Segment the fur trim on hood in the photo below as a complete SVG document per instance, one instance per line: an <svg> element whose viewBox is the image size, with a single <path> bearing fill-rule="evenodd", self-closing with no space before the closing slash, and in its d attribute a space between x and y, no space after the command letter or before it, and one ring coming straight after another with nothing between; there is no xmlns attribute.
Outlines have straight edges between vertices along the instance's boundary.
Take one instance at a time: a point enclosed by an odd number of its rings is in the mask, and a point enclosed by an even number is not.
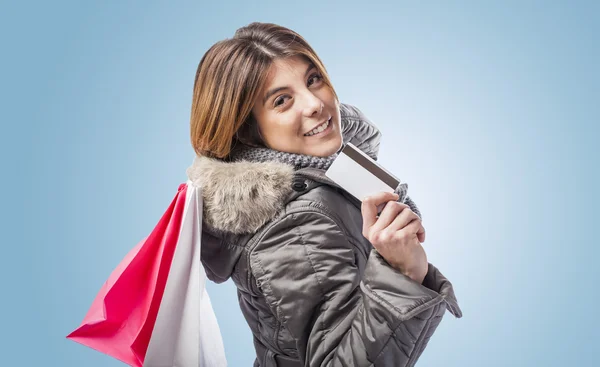
<svg viewBox="0 0 600 367"><path fill-rule="evenodd" d="M239 234L256 231L265 223L276 215L281 208L287 196L293 192L291 184L294 174L294 168L288 164L276 162L250 162L246 161L230 162L199 156L195 160L192 166L187 169L188 176L196 186L202 187L205 220L208 225L218 230Z"/></svg>

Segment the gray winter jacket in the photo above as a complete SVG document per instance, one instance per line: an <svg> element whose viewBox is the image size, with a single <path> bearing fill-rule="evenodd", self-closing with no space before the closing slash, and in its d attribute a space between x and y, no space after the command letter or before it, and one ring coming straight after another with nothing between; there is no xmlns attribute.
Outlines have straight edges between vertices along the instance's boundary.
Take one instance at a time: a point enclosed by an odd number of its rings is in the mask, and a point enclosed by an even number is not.
<svg viewBox="0 0 600 367"><path fill-rule="evenodd" d="M414 366L440 322L446 308L457 318L462 315L450 283L431 262L423 284L418 283L389 266L362 234L361 203L327 178L319 168L304 168L296 170L288 164L276 162L230 162L198 156L187 171L188 178L203 188L204 214L201 256L208 278L220 284L231 277L237 287L240 307L252 331L257 355L254 367L347 366ZM349 141L376 160L381 132L357 109L348 105L341 105L344 144Z"/></svg>

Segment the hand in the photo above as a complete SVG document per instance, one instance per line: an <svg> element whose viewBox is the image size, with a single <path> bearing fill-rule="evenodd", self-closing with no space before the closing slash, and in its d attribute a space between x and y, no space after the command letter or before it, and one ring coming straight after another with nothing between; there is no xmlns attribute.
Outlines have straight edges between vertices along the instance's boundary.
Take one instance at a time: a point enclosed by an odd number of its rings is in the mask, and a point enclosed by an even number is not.
<svg viewBox="0 0 600 367"><path fill-rule="evenodd" d="M369 240L381 255L391 266L421 284L428 270L428 263L426 254L420 243L425 241L425 230L421 223L421 219L405 204L397 202L399 195L388 192L379 192L363 199L361 210L363 217L363 236ZM386 205L379 216L377 216L377 207L382 204Z"/></svg>

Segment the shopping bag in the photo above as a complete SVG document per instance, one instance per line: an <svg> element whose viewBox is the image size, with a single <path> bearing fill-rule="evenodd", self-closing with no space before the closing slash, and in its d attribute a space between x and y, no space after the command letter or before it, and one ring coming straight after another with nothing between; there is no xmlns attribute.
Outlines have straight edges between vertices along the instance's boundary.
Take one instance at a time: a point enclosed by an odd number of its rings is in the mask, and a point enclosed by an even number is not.
<svg viewBox="0 0 600 367"><path fill-rule="evenodd" d="M144 367L214 367L227 366L222 339L216 318L205 287L206 275L200 261L202 222L202 191L189 180L180 185L173 201L151 233L131 250L112 273L99 292L80 326L66 337L67 338L114 357L131 366Z"/></svg>

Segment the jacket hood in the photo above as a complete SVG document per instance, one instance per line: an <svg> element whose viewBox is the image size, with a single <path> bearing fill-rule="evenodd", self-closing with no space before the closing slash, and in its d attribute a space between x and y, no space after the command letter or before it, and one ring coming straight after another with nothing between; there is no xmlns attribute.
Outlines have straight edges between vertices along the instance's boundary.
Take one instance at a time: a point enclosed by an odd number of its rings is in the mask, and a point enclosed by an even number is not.
<svg viewBox="0 0 600 367"><path fill-rule="evenodd" d="M202 187L203 205L203 221L202 256L208 278L219 283L228 279L241 253L239 247L230 242L234 235L241 235L253 233L274 217L284 206L288 197L294 192L292 186L295 173L294 167L288 164L274 161L264 162L236 161L232 162L203 156L196 156L192 164L186 171L188 178L197 186ZM363 115L355 106L340 104L343 143L352 143L372 158L377 160L381 134L378 128Z"/></svg>

